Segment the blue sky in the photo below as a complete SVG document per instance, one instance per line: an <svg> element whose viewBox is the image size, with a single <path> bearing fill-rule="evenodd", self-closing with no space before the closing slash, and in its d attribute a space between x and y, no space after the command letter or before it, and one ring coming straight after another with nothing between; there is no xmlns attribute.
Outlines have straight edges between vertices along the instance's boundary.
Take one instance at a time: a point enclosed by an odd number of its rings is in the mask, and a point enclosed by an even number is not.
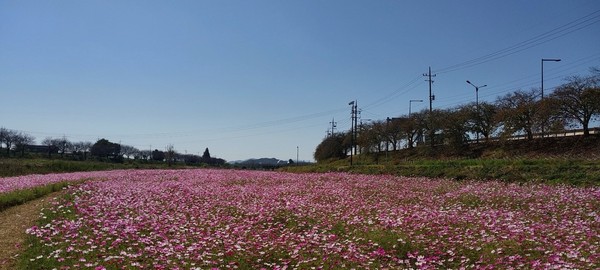
<svg viewBox="0 0 600 270"><path fill-rule="evenodd" d="M428 99L428 87L422 75L430 65L434 73L434 108L447 108L474 101L474 89L465 80L488 87L480 89L480 99L491 101L514 90L540 87L540 58L562 58L561 63L545 62L545 91L550 92L568 76L588 74L588 67L600 66L600 1L544 1L233 1L12 1L0 0L0 126L27 132L39 139L64 136L73 141L94 141L103 138L144 149L162 149L172 143L178 152L201 154L207 146L212 155L230 160L258 157L295 158L298 146L301 160L311 160L316 146L325 136L331 120L335 117L340 131L350 128L350 100L357 100L365 122L408 114L409 99ZM467 65L452 66L485 56L473 66ZM413 103L413 111L425 109L428 103Z"/></svg>

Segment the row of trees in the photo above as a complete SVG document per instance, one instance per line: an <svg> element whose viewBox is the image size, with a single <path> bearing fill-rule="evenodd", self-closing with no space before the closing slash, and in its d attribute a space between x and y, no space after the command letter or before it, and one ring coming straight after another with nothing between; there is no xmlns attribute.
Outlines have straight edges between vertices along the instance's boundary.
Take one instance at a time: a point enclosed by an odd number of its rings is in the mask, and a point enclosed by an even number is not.
<svg viewBox="0 0 600 270"><path fill-rule="evenodd" d="M211 157L207 147L202 156L177 153L173 145L168 145L164 151L156 149L152 151L148 150L141 150L129 145L120 144L111 142L105 139L100 139L94 143L87 141L72 142L65 137L56 138L48 137L42 140L40 145L34 145L36 138L23 132L13 130L2 127L0 130L0 156L15 156L19 155L23 156L27 153L33 152L43 154L50 158L54 155L60 155L61 158L68 158L76 160L86 160L90 157L99 160L118 162L122 162L126 159L155 161L160 162L164 161L170 164L181 162L192 165L194 164L223 165L225 160L217 158Z"/></svg>
<svg viewBox="0 0 600 270"><path fill-rule="evenodd" d="M421 143L432 145L446 144L460 149L473 140L486 142L492 139L506 139L518 136L531 140L535 137L577 128L582 129L585 136L590 135L590 124L600 116L600 70L596 67L589 76L571 76L549 96L542 99L540 89L519 90L498 98L494 103L482 102L478 104L472 103L449 109L424 110L410 115L367 123L359 128L355 143L357 150L365 152L378 152L388 150L396 150L402 147L411 148ZM352 135L348 132L335 134L324 139L317 147L314 156L317 161L335 158L344 158L353 147Z"/></svg>
<svg viewBox="0 0 600 270"><path fill-rule="evenodd" d="M20 152L24 154L27 145L31 144L35 141L34 137L30 135L25 133L7 129L2 127L0 130L0 151L2 148L2 144L6 147L5 151L6 155L10 155L10 151L14 149L14 152Z"/></svg>

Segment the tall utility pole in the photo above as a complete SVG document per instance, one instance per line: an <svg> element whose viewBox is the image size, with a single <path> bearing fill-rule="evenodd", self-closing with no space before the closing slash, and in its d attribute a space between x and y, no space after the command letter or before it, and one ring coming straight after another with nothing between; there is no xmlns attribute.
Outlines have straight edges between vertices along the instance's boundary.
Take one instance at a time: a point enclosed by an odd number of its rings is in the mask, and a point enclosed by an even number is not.
<svg viewBox="0 0 600 270"><path fill-rule="evenodd" d="M357 151L357 136L359 131L358 126L358 118L360 118L360 110L359 110L357 105L357 101L355 100L355 105L354 112L355 110L354 121L354 152L356 155Z"/></svg>
<svg viewBox="0 0 600 270"><path fill-rule="evenodd" d="M435 95L432 95L432 83L435 82L431 79L437 75L433 74L432 76L431 72L431 68L429 67L428 73L423 74L423 76L427 77L426 81L430 82L429 83L429 92L430 114L432 111L432 103L434 99L435 101Z"/></svg>
<svg viewBox="0 0 600 270"><path fill-rule="evenodd" d="M337 121L336 123L333 117L331 122L329 122L331 125L331 133L330 133L332 137L335 133L335 129L337 126Z"/></svg>
<svg viewBox="0 0 600 270"><path fill-rule="evenodd" d="M425 76L429 79L425 80L429 82L429 112L430 138L430 142L432 149L434 146L434 130L432 124L433 124L432 113L432 103L434 99L435 101L435 95L432 95L432 83L434 82L431 78L436 76L435 74L431 75L431 68L429 67L428 73L422 75Z"/></svg>
<svg viewBox="0 0 600 270"><path fill-rule="evenodd" d="M351 107L351 135L350 133L351 138L350 157L350 164L352 167L353 159L353 151L356 138L357 120L358 117L357 102L355 99L355 101L351 101L348 105L352 106Z"/></svg>

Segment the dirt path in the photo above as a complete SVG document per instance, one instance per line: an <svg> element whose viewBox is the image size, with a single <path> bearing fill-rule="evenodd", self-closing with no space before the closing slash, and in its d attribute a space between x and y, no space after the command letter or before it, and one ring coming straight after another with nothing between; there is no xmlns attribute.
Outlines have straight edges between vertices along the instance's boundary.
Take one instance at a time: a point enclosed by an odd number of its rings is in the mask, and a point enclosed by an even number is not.
<svg viewBox="0 0 600 270"><path fill-rule="evenodd" d="M34 225L39 216L41 209L48 204L51 199L57 196L59 192L56 192L18 206L12 207L0 212L0 270L5 269L14 269L17 257L21 250L26 236L25 231L28 228Z"/></svg>

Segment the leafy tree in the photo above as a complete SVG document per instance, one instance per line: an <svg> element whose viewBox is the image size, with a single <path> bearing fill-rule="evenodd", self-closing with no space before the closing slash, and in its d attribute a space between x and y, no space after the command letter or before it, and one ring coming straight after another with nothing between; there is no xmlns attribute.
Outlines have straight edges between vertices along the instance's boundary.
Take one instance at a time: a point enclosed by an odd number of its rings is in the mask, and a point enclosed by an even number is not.
<svg viewBox="0 0 600 270"><path fill-rule="evenodd" d="M204 162L209 163L209 162L211 158L210 153L208 148L206 148L202 156L202 160L204 160Z"/></svg>
<svg viewBox="0 0 600 270"><path fill-rule="evenodd" d="M567 83L557 88L550 96L563 119L570 123L579 125L583 128L584 136L589 136L589 127L590 121L592 121L600 115L600 75L596 76L593 75L585 77L575 76L569 78Z"/></svg>
<svg viewBox="0 0 600 270"><path fill-rule="evenodd" d="M156 150L152 151L152 160L157 161L164 161L165 159L165 153L162 151L157 150L159 149L154 149Z"/></svg>
<svg viewBox="0 0 600 270"><path fill-rule="evenodd" d="M201 163L202 158L201 157L197 155L187 154L182 156L186 164L197 164Z"/></svg>
<svg viewBox="0 0 600 270"><path fill-rule="evenodd" d="M204 152L202 157L206 159L210 159L211 158L210 153L208 148L206 148Z"/></svg>
<svg viewBox="0 0 600 270"><path fill-rule="evenodd" d="M346 135L341 133L337 133L325 138L317 147L314 154L314 158L319 162L324 161L330 159L339 159L347 157L345 152L346 148L344 143Z"/></svg>
<svg viewBox="0 0 600 270"><path fill-rule="evenodd" d="M114 159L118 161L119 161L118 156L120 155L121 151L121 147L118 143L113 143L105 139L101 139L92 145L91 150L91 155L101 158L105 158Z"/></svg>

